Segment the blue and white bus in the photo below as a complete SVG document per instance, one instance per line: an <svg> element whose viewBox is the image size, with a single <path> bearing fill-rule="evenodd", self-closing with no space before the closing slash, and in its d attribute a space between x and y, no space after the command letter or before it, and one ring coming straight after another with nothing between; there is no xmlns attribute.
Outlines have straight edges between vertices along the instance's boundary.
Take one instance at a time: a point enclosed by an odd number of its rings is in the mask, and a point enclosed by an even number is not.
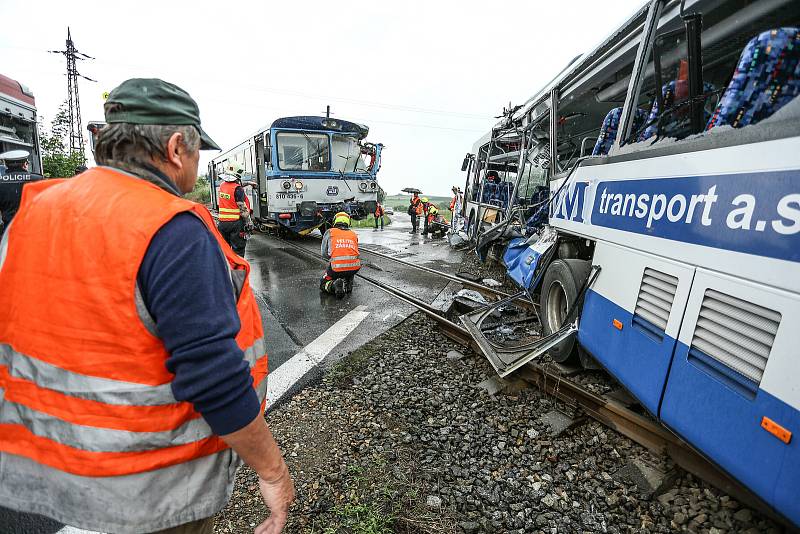
<svg viewBox="0 0 800 534"><path fill-rule="evenodd" d="M356 219L375 211L379 187L375 178L380 168L382 145L365 142L369 127L356 123L327 117L299 116L276 119L269 128L260 130L235 147L214 158L209 165L209 179L213 209L218 209L217 188L224 163L230 159L238 161L246 171L242 182L254 184L244 189L249 194L254 219L261 224L292 233L305 234L331 220L337 211L347 211Z"/></svg>
<svg viewBox="0 0 800 534"><path fill-rule="evenodd" d="M618 379L652 415L796 525L800 525L800 321L800 28L800 3L796 0L651 0L601 44L570 67L548 89L519 109L500 132L521 132L515 168L524 169L527 161L546 153L545 177L551 188L545 225L522 209L507 224L517 232L502 254L510 276L533 298L538 298L544 334L558 333L568 321L577 333L549 350L555 361L578 360L587 366L600 365ZM493 365L503 375L542 353L528 349L517 351L490 351ZM505 178L519 184L524 171ZM573 304L583 305L575 315Z"/></svg>

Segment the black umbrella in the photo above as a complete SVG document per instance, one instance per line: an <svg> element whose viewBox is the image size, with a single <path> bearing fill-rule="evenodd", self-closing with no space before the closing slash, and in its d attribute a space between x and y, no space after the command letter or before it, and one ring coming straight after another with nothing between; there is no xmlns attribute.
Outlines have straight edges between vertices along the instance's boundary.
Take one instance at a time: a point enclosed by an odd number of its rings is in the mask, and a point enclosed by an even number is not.
<svg viewBox="0 0 800 534"><path fill-rule="evenodd" d="M405 188L400 191L408 193L412 194L415 193L420 194L423 192L422 191L416 188L414 188L408 187L410 188Z"/></svg>

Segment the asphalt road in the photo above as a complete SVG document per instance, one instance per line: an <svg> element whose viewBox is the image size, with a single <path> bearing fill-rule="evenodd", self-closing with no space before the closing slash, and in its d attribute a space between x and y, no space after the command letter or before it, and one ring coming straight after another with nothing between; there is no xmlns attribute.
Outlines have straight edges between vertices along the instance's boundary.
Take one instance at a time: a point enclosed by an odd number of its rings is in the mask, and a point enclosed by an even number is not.
<svg viewBox="0 0 800 534"><path fill-rule="evenodd" d="M325 263L303 255L287 243L270 236L256 235L250 239L245 256L252 266L250 281L262 313L269 357L270 391L277 382L284 382L268 400L268 409L320 376L323 369L406 318L414 309L357 277L353 293L340 300L319 291L319 282ZM449 248L445 240L436 240L410 233L410 217L405 214L393 215L393 224L383 230L357 229L361 246L436 269L455 272L461 261L461 254ZM446 288L447 280L400 264L362 253L362 274L399 288L432 303ZM48 534L60 531L64 526L52 520L30 514L19 514L0 507L0 534ZM290 242L319 255L319 234L295 239ZM82 532L71 528L70 534Z"/></svg>

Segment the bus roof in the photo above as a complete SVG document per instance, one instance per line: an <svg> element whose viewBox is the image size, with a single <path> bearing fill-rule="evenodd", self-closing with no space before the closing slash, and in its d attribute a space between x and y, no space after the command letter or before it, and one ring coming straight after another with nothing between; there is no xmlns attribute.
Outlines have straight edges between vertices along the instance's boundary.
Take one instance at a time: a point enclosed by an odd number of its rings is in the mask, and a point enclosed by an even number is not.
<svg viewBox="0 0 800 534"><path fill-rule="evenodd" d="M361 140L366 137L369 131L368 127L364 125L339 119L313 116L295 116L293 117L285 117L277 119L272 123L271 128L329 131L338 131L357 134Z"/></svg>
<svg viewBox="0 0 800 534"><path fill-rule="evenodd" d="M27 104L32 107L35 107L35 101L32 92L24 85L10 78L0 74L0 95L4 95L12 98L20 102Z"/></svg>

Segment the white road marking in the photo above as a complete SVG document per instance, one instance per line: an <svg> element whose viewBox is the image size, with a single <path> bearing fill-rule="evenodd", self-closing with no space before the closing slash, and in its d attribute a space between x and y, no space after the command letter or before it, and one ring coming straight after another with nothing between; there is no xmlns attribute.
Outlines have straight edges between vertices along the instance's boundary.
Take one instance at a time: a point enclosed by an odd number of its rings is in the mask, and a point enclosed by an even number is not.
<svg viewBox="0 0 800 534"><path fill-rule="evenodd" d="M269 373L267 397L270 403L277 401L301 378L310 370L320 364L330 351L334 348L356 328L369 314L367 307L362 305L353 309L312 342L273 372ZM55 534L99 534L92 531L88 531L69 526L65 526Z"/></svg>
<svg viewBox="0 0 800 534"><path fill-rule="evenodd" d="M268 403L273 403L280 399L297 381L309 371L321 363L331 350L335 347L357 327L369 314L366 310L366 306L361 305L355 308L348 313L316 339L309 344L305 348L268 375L268 384L267 395Z"/></svg>

